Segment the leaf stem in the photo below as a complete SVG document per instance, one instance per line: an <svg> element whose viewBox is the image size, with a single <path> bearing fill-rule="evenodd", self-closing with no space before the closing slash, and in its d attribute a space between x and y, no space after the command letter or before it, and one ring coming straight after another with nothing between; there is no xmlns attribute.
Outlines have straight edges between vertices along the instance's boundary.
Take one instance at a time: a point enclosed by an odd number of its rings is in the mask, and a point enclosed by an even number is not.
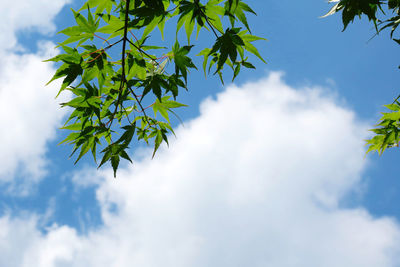
<svg viewBox="0 0 400 267"><path fill-rule="evenodd" d="M94 33L94 36L102 40L108 44L109 45L110 45L109 41L99 36Z"/></svg>
<svg viewBox="0 0 400 267"><path fill-rule="evenodd" d="M206 15L201 11L204 15L207 23L209 25L213 32L216 37L216 38L220 38L219 37L215 30L213 25L211 23Z"/></svg>
<svg viewBox="0 0 400 267"><path fill-rule="evenodd" d="M210 27L216 37L216 38L220 38L219 37L214 28L216 27L210 22L208 17L199 6L199 9L201 13L204 17L205 18L207 23ZM197 3L199 2L197 1L196 1Z"/></svg>

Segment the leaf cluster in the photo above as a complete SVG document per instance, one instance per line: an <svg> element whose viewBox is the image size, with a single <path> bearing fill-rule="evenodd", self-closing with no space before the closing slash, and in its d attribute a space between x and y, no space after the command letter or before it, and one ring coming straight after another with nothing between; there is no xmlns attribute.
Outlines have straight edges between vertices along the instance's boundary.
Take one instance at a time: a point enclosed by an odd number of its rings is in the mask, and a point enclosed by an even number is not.
<svg viewBox="0 0 400 267"><path fill-rule="evenodd" d="M379 122L377 125L377 128L371 130L375 135L370 139L366 141L369 147L367 153L373 151L377 151L381 155L387 148L399 146L400 138L400 102L396 99L393 103L385 106L390 112L383 112Z"/></svg>
<svg viewBox="0 0 400 267"><path fill-rule="evenodd" d="M337 12L342 11L342 19L344 27L343 31L345 30L350 22L353 22L355 17L360 17L365 14L371 22L372 21L376 26L377 20L376 14L378 10L382 10L382 5L385 1L377 0L331 0L328 2L337 2L325 16L331 15Z"/></svg>
<svg viewBox="0 0 400 267"><path fill-rule="evenodd" d="M342 10L342 19L344 27L343 31L345 30L350 22L353 22L355 17L367 16L368 20L374 24L377 34L390 27L390 38L400 45L400 39L394 38L394 34L400 23L400 0L331 0L328 2L337 2L324 17L334 14ZM375 133L372 138L366 141L368 148L368 152L376 151L381 155L387 148L399 146L400 114L400 110L399 95L392 104L384 106L390 111L381 114L383 115L376 126L377 128L370 130ZM387 19L387 13L391 13Z"/></svg>
<svg viewBox="0 0 400 267"><path fill-rule="evenodd" d="M387 28L391 29L390 37L396 41L400 44L398 39L394 39L393 35L400 23L400 13L399 9L400 5L400 0L330 0L327 2L336 2L329 12L321 17L325 17L336 13L341 11L342 17L342 21L344 26L343 31L346 29L350 22L353 22L356 17L360 18L364 15L373 23L378 34L383 30ZM391 15L386 14L390 13Z"/></svg>
<svg viewBox="0 0 400 267"><path fill-rule="evenodd" d="M180 91L188 88L188 74L191 69L197 69L191 53L196 45L191 38L196 27L197 35L203 30L208 31L215 41L208 47L200 48L198 56L203 56L203 69L205 74L213 70L213 74L218 74L222 81L222 71L226 65L233 70L233 79L239 74L241 67L254 68L253 64L248 61L247 53L252 54L264 61L252 42L266 39L252 35L246 16L247 13L256 14L243 0L210 0L203 4L198 0L87 0L79 10L72 10L76 24L59 32L67 37L58 46L64 52L46 61L58 62L59 66L49 83L57 79L63 79L58 95L65 90L72 92L73 98L60 106L70 108L71 112L62 129L69 130L69 135L61 142L73 145L72 155L77 154L76 163L90 151L95 161L101 155L99 167L110 161L115 176L121 158L132 162L128 152L135 139L153 144L154 148L153 156L163 142L168 143L168 134L173 132L170 120L170 114L177 115L173 110L186 106L176 101ZM174 21L176 35L175 42L161 47L154 44L165 43L161 40L151 43L151 33L158 27L163 37L166 25L169 20ZM184 27L186 37L183 45L179 32ZM149 107L154 110L151 116L148 111ZM119 55L116 60L112 58L115 54Z"/></svg>

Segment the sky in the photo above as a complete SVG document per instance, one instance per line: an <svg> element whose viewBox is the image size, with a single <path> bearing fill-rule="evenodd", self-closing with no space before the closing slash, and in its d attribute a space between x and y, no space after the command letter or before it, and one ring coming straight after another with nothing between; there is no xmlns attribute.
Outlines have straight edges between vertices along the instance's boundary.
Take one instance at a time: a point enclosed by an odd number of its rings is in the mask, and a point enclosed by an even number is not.
<svg viewBox="0 0 400 267"><path fill-rule="evenodd" d="M13 267L37 266L42 267L89 266L105 267L206 266L277 266L346 266L387 267L400 266L400 184L397 166L400 155L398 149L389 150L379 157L375 154L366 155L364 142L383 109L382 105L391 103L398 94L396 77L398 73L397 45L384 33L373 39L374 29L366 20L356 21L343 33L340 16L318 18L330 9L325 0L291 1L246 1L259 14L248 18L254 34L269 39L256 44L267 64L250 57L257 70L244 70L234 83L226 82L223 87L217 77L205 77L201 72L192 71L189 76L189 91L180 93L178 100L190 106L177 111L184 123L174 122L176 138L171 136L169 148L162 146L153 161L151 147L139 146L130 150L134 163L121 165L116 180L108 165L99 169L88 156L75 166L72 159L68 160L72 147L57 144L66 136L60 129L69 111L58 107L71 96L66 93L55 99L60 83L45 85L58 66L41 62L59 52L53 47L64 38L56 32L74 23L71 8L78 9L84 2L76 0L21 0L17 5L10 1L0 0L0 9L4 23L0 24L0 163L0 266ZM208 44L211 38L200 34L199 43Z"/></svg>

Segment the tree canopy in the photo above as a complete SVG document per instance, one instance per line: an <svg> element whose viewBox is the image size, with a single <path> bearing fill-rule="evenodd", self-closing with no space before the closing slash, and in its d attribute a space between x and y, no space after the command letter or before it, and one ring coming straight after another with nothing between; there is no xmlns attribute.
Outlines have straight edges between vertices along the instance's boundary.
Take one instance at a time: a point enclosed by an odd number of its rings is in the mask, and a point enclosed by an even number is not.
<svg viewBox="0 0 400 267"><path fill-rule="evenodd" d="M197 68L190 53L199 45L192 38L196 27L196 37L206 29L215 42L208 47L200 47L198 56L202 57L204 74L211 73L219 76L223 84L223 70L227 67L233 70L233 80L238 76L242 68L256 68L248 59L249 52L265 62L252 42L265 39L251 34L251 30L246 17L248 13L257 14L243 0L208 0L204 4L197 0L87 0L79 10L72 10L77 25L63 29L60 33L65 35L66 39L58 45L64 52L46 61L61 62L56 72L49 82L63 78L58 95L65 90L71 91L73 96L70 102L60 104L73 110L62 128L71 132L61 143L73 144L73 150L71 156L77 153L76 163L90 151L96 163L98 155L102 154L98 167L110 161L115 176L121 158L132 162L127 150L134 139L154 144L153 158L157 150L163 142L168 143L168 134L173 132L169 116L177 114L172 110L186 105L176 101L179 91L188 88L188 72ZM163 40L165 27L169 23L174 26L175 40L172 44L161 40L155 40L151 35L158 27ZM111 59L114 54L118 54L118 60Z"/></svg>

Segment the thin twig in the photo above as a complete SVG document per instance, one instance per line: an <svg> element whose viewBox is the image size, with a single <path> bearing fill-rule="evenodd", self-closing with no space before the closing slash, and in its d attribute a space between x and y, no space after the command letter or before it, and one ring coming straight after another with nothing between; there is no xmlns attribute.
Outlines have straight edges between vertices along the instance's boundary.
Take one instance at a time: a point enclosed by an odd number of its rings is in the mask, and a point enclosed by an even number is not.
<svg viewBox="0 0 400 267"><path fill-rule="evenodd" d="M142 49L136 45L128 39L126 40L137 49L138 49L140 53L142 53L148 57L152 60L154 61L158 58L153 58L153 56L152 56L147 53Z"/></svg>
<svg viewBox="0 0 400 267"><path fill-rule="evenodd" d="M170 13L174 11L181 6L180 5L179 3L177 6L176 6L172 9L165 11L166 13Z"/></svg>
<svg viewBox="0 0 400 267"><path fill-rule="evenodd" d="M129 85L128 88L132 94L135 98L140 107L141 110L144 116L147 123L148 123L149 127L153 127L152 126L149 121L148 118L147 113L146 115L145 109L142 105L141 102L138 97Z"/></svg>
<svg viewBox="0 0 400 267"><path fill-rule="evenodd" d="M108 46L103 49L106 50L119 43L124 40L123 39L122 37L121 39Z"/></svg>
<svg viewBox="0 0 400 267"><path fill-rule="evenodd" d="M398 100L400 97L400 95L393 101L392 105L393 104L398 101Z"/></svg>
<svg viewBox="0 0 400 267"><path fill-rule="evenodd" d="M130 0L127 0L126 3L125 23L124 28L124 34L122 48L122 82L120 87L120 91L121 90L126 79L125 74L125 57L126 41L128 40L127 36L127 32L129 19L129 8Z"/></svg>

